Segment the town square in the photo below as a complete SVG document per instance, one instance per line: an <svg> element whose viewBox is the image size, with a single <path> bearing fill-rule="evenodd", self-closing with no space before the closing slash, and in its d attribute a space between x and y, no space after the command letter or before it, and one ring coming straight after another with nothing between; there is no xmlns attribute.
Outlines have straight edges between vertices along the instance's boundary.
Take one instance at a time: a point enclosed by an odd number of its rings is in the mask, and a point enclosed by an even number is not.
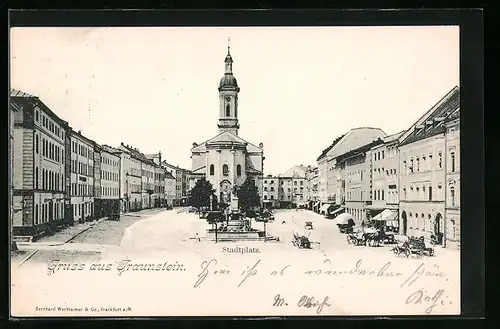
<svg viewBox="0 0 500 329"><path fill-rule="evenodd" d="M10 196L12 292L35 301L56 300L71 289L73 306L36 305L40 313L93 312L103 315L126 312L143 315L189 315L189 301L199 315L223 314L211 298L234 299L233 289L245 290L237 298L253 304L249 309L235 301L226 311L251 316L266 310L258 301L264 293L270 316L278 314L295 298L298 310L289 311L297 315L332 314L451 314L460 310L460 102L458 59L458 29L443 27L417 30L366 29L366 34L347 28L336 31L303 31L235 29L186 29L126 30L114 29L49 30L47 39L62 50L56 55L47 48L39 59L29 51L42 31L18 29L12 32L13 43L10 100ZM159 295L181 295L187 288L201 292L198 300L151 300L142 289L147 287ZM51 56L62 62L81 55L82 69L63 64L50 75L41 63ZM389 43L407 42L399 55L380 48L370 38ZM446 54L413 55L413 49L430 45L448 50ZM312 37L302 47L293 42L295 32ZM127 40L143 39L147 52L131 47ZM358 38L364 52L348 49L351 38ZM91 305L91 292L104 291L99 305ZM318 47L331 38L346 47ZM391 297L378 304L367 300L389 293ZM29 314L31 305L18 305L19 313ZM30 76L36 61L41 81ZM324 63L330 55L344 58L336 63ZM183 38L202 41L205 48L193 45ZM343 296L340 303L334 295Z"/></svg>

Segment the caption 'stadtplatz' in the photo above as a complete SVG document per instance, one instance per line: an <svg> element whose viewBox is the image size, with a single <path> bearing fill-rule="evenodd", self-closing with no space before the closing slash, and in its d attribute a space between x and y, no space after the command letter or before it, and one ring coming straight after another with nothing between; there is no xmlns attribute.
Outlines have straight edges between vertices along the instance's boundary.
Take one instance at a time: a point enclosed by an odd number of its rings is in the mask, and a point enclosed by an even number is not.
<svg viewBox="0 0 500 329"><path fill-rule="evenodd" d="M254 187L260 200L253 211L272 213L273 209L299 209L320 214L333 220L347 215L352 226L368 227L374 223L393 234L421 238L443 247L460 249L460 92L458 87L453 88L430 109L422 109L423 114L411 127L401 127L401 131L389 134L376 127L359 127L350 129L340 136L331 136L333 142L323 150L318 150L318 158L304 160L315 165L291 165L290 169L280 174L265 174L264 144L252 144L239 136L238 103L239 86L233 71L233 61L229 47L224 62L224 73L219 83L218 133L205 141L191 144L192 168L188 170L167 162L161 153L147 154L125 141L113 147L85 137L84 132L72 130L70 123L57 116L56 112L37 97L13 88L10 93L10 161L11 185L10 213L13 238L35 240L62 228L100 219L118 220L125 214L145 209L185 207L195 204L191 194L201 181L207 181L213 190L210 196L211 203L201 209L210 213L221 210L227 215L249 201L242 200L241 189ZM219 239L232 232L215 227L208 231ZM225 225L246 225L245 219ZM242 230L250 240L252 229ZM263 235L256 231L256 239Z"/></svg>

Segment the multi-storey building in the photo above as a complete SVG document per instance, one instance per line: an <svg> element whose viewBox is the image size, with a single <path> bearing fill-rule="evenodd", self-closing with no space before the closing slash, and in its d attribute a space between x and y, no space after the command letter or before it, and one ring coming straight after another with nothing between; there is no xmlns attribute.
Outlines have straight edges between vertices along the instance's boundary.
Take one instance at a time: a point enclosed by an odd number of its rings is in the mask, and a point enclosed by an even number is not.
<svg viewBox="0 0 500 329"><path fill-rule="evenodd" d="M70 129L71 151L71 203L73 210L73 222L78 222L82 223L94 219L94 150L95 142L82 135L81 131L76 132Z"/></svg>
<svg viewBox="0 0 500 329"><path fill-rule="evenodd" d="M103 206L102 193L102 186L101 179L102 173L101 160L102 146L96 143L94 146L94 181L93 179L94 185L94 214L96 218L101 218L105 216L105 207Z"/></svg>
<svg viewBox="0 0 500 329"><path fill-rule="evenodd" d="M174 205L174 201L176 197L176 180L174 176L173 176L171 172L164 168L165 170L165 192L166 206L171 209Z"/></svg>
<svg viewBox="0 0 500 329"><path fill-rule="evenodd" d="M121 209L122 212L137 211L142 209L142 198L141 194L142 182L141 162L130 150L130 145L124 145L122 142L119 148L114 150L119 151L120 159L120 196L122 204Z"/></svg>
<svg viewBox="0 0 500 329"><path fill-rule="evenodd" d="M148 209L153 207L154 179L154 167L156 166L154 161L147 158L145 154L141 153L138 149L128 145L121 143L120 149L129 153L132 159L134 159L138 161L140 165L139 173L134 173L141 177L140 188L141 200L141 204L140 209Z"/></svg>
<svg viewBox="0 0 500 329"><path fill-rule="evenodd" d="M176 195L174 201L174 206L186 205L189 197L189 193L190 189L195 185L196 179L190 179L191 171L170 164L163 160L162 162L162 167L174 177L176 181Z"/></svg>
<svg viewBox="0 0 500 329"><path fill-rule="evenodd" d="M392 210L392 212L387 212L389 215L384 218L388 225L397 227L398 223L395 221L399 207L398 184L399 160L398 139L405 132L400 132L392 135L388 136L383 139L384 143L378 144L373 147L371 151L371 156L372 170L371 174L372 180L372 189L371 193L372 199L372 205L367 208L369 217L374 217L386 209Z"/></svg>
<svg viewBox="0 0 500 329"><path fill-rule="evenodd" d="M65 156L65 137L69 128L67 122L63 121L42 102L39 98L17 90L11 90L10 99L10 104L16 111L14 115L14 147L16 151L13 158L13 234L38 237L58 226L63 225L65 213L64 206L65 195L64 180L66 175L64 162Z"/></svg>
<svg viewBox="0 0 500 329"><path fill-rule="evenodd" d="M14 140L14 128L15 114L21 110L21 108L10 101L9 108L9 156L8 167L9 177L8 181L9 185L9 207L8 205L9 213L9 225L11 237L11 241L13 241L13 208L14 202L13 204L14 183L13 185L14 179L13 164L16 154L19 150L16 151ZM11 245L14 251L17 247L15 243Z"/></svg>
<svg viewBox="0 0 500 329"><path fill-rule="evenodd" d="M280 208L290 208L294 206L293 193L293 178L291 177L285 177L279 176L279 192Z"/></svg>
<svg viewBox="0 0 500 329"><path fill-rule="evenodd" d="M345 211L353 216L355 223L360 224L365 220L369 219L367 215L369 207L372 205L372 149L383 144L383 140L380 138L365 145L349 151L337 157L337 165L336 170L340 172L344 172L345 182Z"/></svg>
<svg viewBox="0 0 500 329"><path fill-rule="evenodd" d="M445 244L453 248L460 249L460 162L460 109L459 107L447 117L444 124L446 129L445 135L446 151L446 203L445 208L446 228L447 226Z"/></svg>
<svg viewBox="0 0 500 329"><path fill-rule="evenodd" d="M318 184L319 186L318 177L318 167L309 169L306 175L306 192L304 197L308 202L308 209L316 211L319 211L319 197Z"/></svg>
<svg viewBox="0 0 500 329"><path fill-rule="evenodd" d="M153 202L153 206L156 208L161 207L166 207L165 200L165 169L156 164L155 163L154 170L154 187Z"/></svg>
<svg viewBox="0 0 500 329"><path fill-rule="evenodd" d="M400 233L412 236L423 236L427 239L433 234L438 240L442 245L446 236L444 219L446 194L446 152L445 121L459 106L460 99L458 87L455 87L406 131L400 139L399 149L400 155Z"/></svg>
<svg viewBox="0 0 500 329"><path fill-rule="evenodd" d="M330 204L339 206L343 203L342 173L338 170L342 166L338 166L336 157L367 144L378 138L382 138L387 135L380 128L363 127L351 129L350 131L334 140L332 144L322 152L322 153L317 159L318 166L319 186L319 196L321 203L320 211L326 211Z"/></svg>
<svg viewBox="0 0 500 329"><path fill-rule="evenodd" d="M285 171L282 177L292 177L292 203L298 206L302 206L306 205L306 191L307 185L306 174L311 168L311 166L296 165Z"/></svg>
<svg viewBox="0 0 500 329"><path fill-rule="evenodd" d="M99 202L99 205L101 216L119 216L120 210L120 203L121 169L121 153L111 147L106 145L102 145L100 155L101 163L100 168L100 186L99 197L95 196L96 202L96 207Z"/></svg>
<svg viewBox="0 0 500 329"><path fill-rule="evenodd" d="M165 190L166 182L166 174L167 170L161 166L162 159L161 158L161 151L156 154L145 154L146 158L153 161L155 165L154 170L154 194L152 195L154 207L167 207Z"/></svg>
<svg viewBox="0 0 500 329"><path fill-rule="evenodd" d="M279 189L280 186L279 181L279 176L267 175L263 180L263 202L265 207L270 208L279 208L280 204Z"/></svg>

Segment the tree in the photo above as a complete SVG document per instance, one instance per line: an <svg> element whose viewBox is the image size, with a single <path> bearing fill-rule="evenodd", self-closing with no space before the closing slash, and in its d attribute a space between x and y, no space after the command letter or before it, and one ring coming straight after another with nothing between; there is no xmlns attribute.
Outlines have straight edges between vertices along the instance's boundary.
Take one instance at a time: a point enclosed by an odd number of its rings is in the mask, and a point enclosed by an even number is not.
<svg viewBox="0 0 500 329"><path fill-rule="evenodd" d="M253 181L247 177L244 183L240 186L236 190L239 201L239 207L242 212L247 212L252 209L256 207L260 207L260 202L261 204L259 193L257 187Z"/></svg>
<svg viewBox="0 0 500 329"><path fill-rule="evenodd" d="M202 178L197 181L195 185L191 191L191 201L193 206L197 208L204 207L210 207L210 195L216 196L214 194L215 191L212 186L213 185L204 178Z"/></svg>

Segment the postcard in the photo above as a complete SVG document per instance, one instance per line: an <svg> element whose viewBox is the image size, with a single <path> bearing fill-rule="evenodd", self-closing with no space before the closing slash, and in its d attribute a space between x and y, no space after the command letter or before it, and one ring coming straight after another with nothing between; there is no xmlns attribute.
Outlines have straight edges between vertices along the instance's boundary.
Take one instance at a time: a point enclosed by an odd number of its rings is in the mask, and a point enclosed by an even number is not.
<svg viewBox="0 0 500 329"><path fill-rule="evenodd" d="M458 315L461 311L460 284L460 64L458 26L343 27L17 27L10 29L10 124L11 316L16 317L274 316L331 316Z"/></svg>

